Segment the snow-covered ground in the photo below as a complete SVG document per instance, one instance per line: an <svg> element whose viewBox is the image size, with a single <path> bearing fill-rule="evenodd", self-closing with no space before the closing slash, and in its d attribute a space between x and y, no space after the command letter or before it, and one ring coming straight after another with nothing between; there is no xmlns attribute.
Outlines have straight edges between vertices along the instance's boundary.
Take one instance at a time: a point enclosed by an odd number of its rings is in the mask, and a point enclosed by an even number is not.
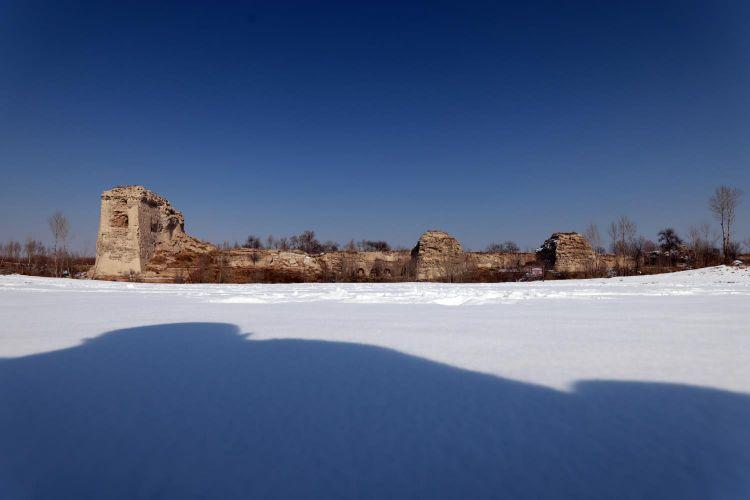
<svg viewBox="0 0 750 500"><path fill-rule="evenodd" d="M0 276L0 498L304 497L573 498L750 498L750 269L720 267L659 276L529 283L471 284L155 285Z"/></svg>

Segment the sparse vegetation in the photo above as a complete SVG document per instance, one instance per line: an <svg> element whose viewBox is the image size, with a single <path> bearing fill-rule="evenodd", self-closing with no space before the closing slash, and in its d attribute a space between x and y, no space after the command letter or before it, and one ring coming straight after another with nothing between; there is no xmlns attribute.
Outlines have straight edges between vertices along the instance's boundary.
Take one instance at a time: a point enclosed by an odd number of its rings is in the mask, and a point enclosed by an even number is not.
<svg viewBox="0 0 750 500"><path fill-rule="evenodd" d="M618 220L611 223L608 230L609 235L611 239L611 250L614 254L622 256L629 254L629 246L633 243L637 236L637 225L630 218L625 215L621 215Z"/></svg>
<svg viewBox="0 0 750 500"><path fill-rule="evenodd" d="M251 234L247 237L246 241L242 245L243 248L256 249L260 249L264 247L259 237Z"/></svg>
<svg viewBox="0 0 750 500"><path fill-rule="evenodd" d="M602 254L606 252L603 242L602 238L597 225L592 222L587 227L584 233L584 237L588 242L593 250L598 254Z"/></svg>
<svg viewBox="0 0 750 500"><path fill-rule="evenodd" d="M307 230L302 233L289 238L290 248L298 250L310 254L317 254L322 253L323 247L316 237L314 231Z"/></svg>
<svg viewBox="0 0 750 500"><path fill-rule="evenodd" d="M715 247L718 237L711 230L709 224L703 224L699 226L691 227L689 231L689 246L692 258L697 268L713 265L719 261L719 251Z"/></svg>
<svg viewBox="0 0 750 500"><path fill-rule="evenodd" d="M486 247L486 251L492 253L516 253L520 252L520 247L513 241L508 240L501 243L491 243Z"/></svg>
<svg viewBox="0 0 750 500"><path fill-rule="evenodd" d="M358 246L361 251L370 252L387 252L391 250L390 245L385 241L362 240Z"/></svg>
<svg viewBox="0 0 750 500"><path fill-rule="evenodd" d="M54 268L55 276L60 276L61 272L60 263L61 257L67 254L66 243L69 231L69 224L67 219L61 211L57 211L49 218L48 223L53 236L54 242L53 252L54 260Z"/></svg>
<svg viewBox="0 0 750 500"><path fill-rule="evenodd" d="M733 187L723 186L719 186L715 191L709 202L709 207L711 212L720 224L722 239L722 254L725 262L735 257L737 252L732 240L732 228L735 218L736 209L740 202L742 193L739 189ZM733 257L732 253L736 254Z"/></svg>
<svg viewBox="0 0 750 500"><path fill-rule="evenodd" d="M20 274L52 277L59 276L66 276L75 277L88 270L94 263L94 257L80 252L72 252L62 248L55 251L51 248L47 248L44 243L29 237L23 244L16 241L10 241L0 244L0 274L7 273L16 273Z"/></svg>

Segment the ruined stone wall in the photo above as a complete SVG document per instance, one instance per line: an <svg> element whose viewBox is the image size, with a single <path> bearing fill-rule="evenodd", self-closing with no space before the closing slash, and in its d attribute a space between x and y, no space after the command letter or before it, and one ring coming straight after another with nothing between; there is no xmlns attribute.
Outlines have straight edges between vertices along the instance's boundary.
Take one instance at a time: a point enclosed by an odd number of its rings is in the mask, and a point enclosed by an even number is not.
<svg viewBox="0 0 750 500"><path fill-rule="evenodd" d="M232 281L320 281L323 274L323 269L319 261L316 257L297 251L287 251L255 249L242 249L223 250L222 254L226 259L226 264L231 274Z"/></svg>
<svg viewBox="0 0 750 500"><path fill-rule="evenodd" d="M620 269L631 269L635 267L635 261L629 256L608 253L606 254L597 254L595 260L597 266L601 269L607 270Z"/></svg>
<svg viewBox="0 0 750 500"><path fill-rule="evenodd" d="M533 266L545 264L548 269L561 273L575 274L626 266L625 260L611 255L596 255L583 237L576 233L555 233L545 242L537 253L465 253L459 242L448 233L433 230L425 232L411 252L335 252L311 255L295 250L238 249L222 250L185 233L183 215L166 200L141 186L125 186L105 191L101 197L101 210L96 263L89 276L101 279L134 279L152 282L212 282L387 281L502 281L521 278Z"/></svg>
<svg viewBox="0 0 750 500"><path fill-rule="evenodd" d="M476 252L472 253L466 253L470 267L480 270L495 270L499 271L506 270L512 270L525 267L536 261L536 254L529 252L509 253Z"/></svg>
<svg viewBox="0 0 750 500"><path fill-rule="evenodd" d="M576 275L603 275L614 269L631 269L635 267L635 262L628 256L609 254L598 254L594 252L585 238L578 233L554 233L549 239L545 241L537 252L537 258L547 269L555 272Z"/></svg>
<svg viewBox="0 0 750 500"><path fill-rule="evenodd" d="M358 281L405 281L413 278L409 274L411 259L409 252L335 252L312 255L296 250L283 251L277 250L239 248L206 252L157 252L138 279L149 282L194 281L243 282L305 282Z"/></svg>
<svg viewBox="0 0 750 500"><path fill-rule="evenodd" d="M407 273L411 260L408 252L333 252L316 255L309 255L299 251L260 250L246 249L235 249L222 252L226 257L226 263L234 272L236 278L241 281L243 273L247 279L253 277L258 280L266 281L275 279L284 281L401 281L408 278Z"/></svg>
<svg viewBox="0 0 750 500"><path fill-rule="evenodd" d="M386 281L404 281L413 279L413 269L411 263L411 256L409 252L388 251L390 252L334 252L321 255L319 259L327 277L331 277L338 281L354 281L363 280Z"/></svg>

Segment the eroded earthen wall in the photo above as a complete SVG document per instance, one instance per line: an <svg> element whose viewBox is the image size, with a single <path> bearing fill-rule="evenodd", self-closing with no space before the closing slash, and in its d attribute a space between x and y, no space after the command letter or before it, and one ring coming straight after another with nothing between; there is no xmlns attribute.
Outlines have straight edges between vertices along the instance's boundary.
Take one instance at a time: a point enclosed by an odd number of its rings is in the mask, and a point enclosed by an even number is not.
<svg viewBox="0 0 750 500"><path fill-rule="evenodd" d="M481 270L515 270L532 264L536 259L536 254L529 252L520 252L516 253L498 252L496 253L488 252L467 253L469 266Z"/></svg>
<svg viewBox="0 0 750 500"><path fill-rule="evenodd" d="M502 281L521 277L540 261L547 264L548 268L559 272L574 273L586 272L597 266L613 267L622 264L613 255L595 255L583 237L576 233L555 233L544 244L538 253L476 253L464 252L459 242L449 234L441 231L426 231L411 252L334 252L312 255L292 250L238 249L220 250L185 233L183 215L166 200L141 186L126 186L105 191L101 198L100 228L97 243L97 259L90 276L103 279L135 279L154 282L208 281L228 282L369 281Z"/></svg>

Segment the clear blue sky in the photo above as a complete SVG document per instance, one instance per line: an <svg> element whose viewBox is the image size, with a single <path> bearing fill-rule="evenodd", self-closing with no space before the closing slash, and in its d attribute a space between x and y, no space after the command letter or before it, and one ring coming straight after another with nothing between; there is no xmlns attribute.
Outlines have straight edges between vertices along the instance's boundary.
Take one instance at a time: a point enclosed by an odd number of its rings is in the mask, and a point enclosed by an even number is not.
<svg viewBox="0 0 750 500"><path fill-rule="evenodd" d="M473 250L506 238L534 248L555 230L583 230L591 220L603 227L621 213L629 214L648 238L669 224L684 232L691 224L711 221L706 204L713 187L726 182L747 192L738 217L738 236L750 237L750 1L445 2L102 2L0 2L0 241L30 235L48 240L47 217L57 208L69 215L77 247L93 246L96 236L100 191L121 184L142 184L171 200L186 215L188 232L214 242L241 240L249 233L283 235L314 228L322 239L377 238L410 247L427 228L446 229Z"/></svg>

